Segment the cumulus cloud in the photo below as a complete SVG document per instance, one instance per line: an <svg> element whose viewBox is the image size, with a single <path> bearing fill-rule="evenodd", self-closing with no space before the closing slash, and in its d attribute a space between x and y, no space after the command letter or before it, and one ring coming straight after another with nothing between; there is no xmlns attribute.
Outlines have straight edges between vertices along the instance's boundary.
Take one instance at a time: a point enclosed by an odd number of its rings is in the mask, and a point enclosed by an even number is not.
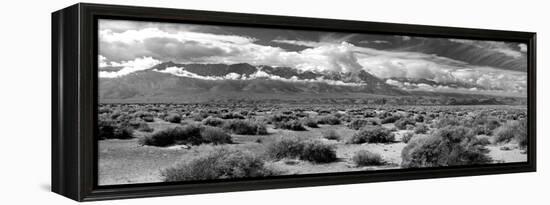
<svg viewBox="0 0 550 205"><path fill-rule="evenodd" d="M294 66L297 68L303 70L307 70L324 71L329 70L335 72L356 72L363 69L359 63L354 51L355 46L345 42L343 42L339 44L330 44L324 45L309 49L306 49L300 52L297 60L301 61Z"/></svg>
<svg viewBox="0 0 550 205"><path fill-rule="evenodd" d="M276 42L311 47L300 51L289 51L276 47L256 44L254 38L231 35L220 35L203 33L191 31L182 31L175 33L170 33L154 28L147 28L139 30L129 30L118 33L108 29L100 31L100 54L113 61L128 60L148 56L164 61L175 61L181 63L240 63L244 62L258 65L285 66L293 67L303 70L340 72L355 72L364 68L358 62L358 53L369 55L380 55L407 58L431 57L427 55L409 52L391 52L359 47L345 41L354 35L341 36L329 35L321 37L322 41L272 40Z"/></svg>
<svg viewBox="0 0 550 205"><path fill-rule="evenodd" d="M477 87L466 88L462 87L453 87L446 85L431 85L423 83L419 83L403 82L396 80L390 79L386 79L386 83L391 85L396 86L402 89L412 91L423 91L438 92L461 93L471 94L472 93L494 95L504 96L517 97L525 96L518 92L512 92L504 90L498 89L493 90L489 89L481 89Z"/></svg>
<svg viewBox="0 0 550 205"><path fill-rule="evenodd" d="M208 80L222 80L227 79L226 77L210 76L202 76L188 71L181 67L167 67L166 69L160 70L154 69L154 71L163 73L167 73L182 77L186 77L199 79ZM231 76L229 77L233 77L235 76Z"/></svg>
<svg viewBox="0 0 550 205"><path fill-rule="evenodd" d="M99 72L99 77L102 78L113 78L118 77L132 73L138 71L148 69L156 65L161 63L161 61L155 59L150 57L142 57L144 58L139 58L129 61L124 61L119 63L113 62L109 64L112 66L117 66L124 67L118 71L114 72L102 71Z"/></svg>
<svg viewBox="0 0 550 205"><path fill-rule="evenodd" d="M236 80L241 79L242 76L239 74L232 72L230 73L228 73L225 77L225 79Z"/></svg>
<svg viewBox="0 0 550 205"><path fill-rule="evenodd" d="M289 51L279 47L258 43L258 38L235 34L225 35L209 33L185 24L169 25L159 24L155 26L147 24L127 24L125 29L118 29L112 25L100 26L99 39L99 67L112 66L124 67L118 72L100 72L100 77L116 77L151 67L163 61L174 61L180 63L249 63L255 65L286 66L296 68L303 71L328 72L356 72L364 70L382 79L388 79L386 83L408 89L454 89L449 87L393 81L389 78L425 79L443 84L454 83L469 86L464 88L471 92L478 92L482 90L497 90L526 93L526 73L486 67L473 66L468 63L426 53L376 49L354 45L348 41L356 35L321 35L317 41L307 40L270 39L271 42L301 46L306 48L301 50ZM454 42L481 47L515 58L523 57L528 47L524 44L512 44L501 42L452 39ZM171 68L164 71L175 75L213 80L228 79L266 78L290 81L299 79L283 79L259 71L253 76L241 76L236 73L217 78L201 76L186 71L182 68ZM369 43L385 44L390 42L372 39ZM400 36L404 42L412 39L408 36ZM330 84L336 84L344 82L325 81ZM319 82L325 79L314 79ZM514 49L511 45L518 45Z"/></svg>
<svg viewBox="0 0 550 205"><path fill-rule="evenodd" d="M324 44L320 42L310 41L292 40L275 39L277 40L272 40L272 42L288 44L303 46L308 47L314 47L323 45Z"/></svg>
<svg viewBox="0 0 550 205"><path fill-rule="evenodd" d="M447 65L465 64L462 62L443 57L420 53L413 52L393 51L387 51L357 46L347 42L318 42L289 40L276 40L285 43L312 47L298 52L288 52L280 55L283 61L286 65L281 66L290 66L298 68L302 70L323 71L348 72L354 72L367 69L366 64L374 64L378 62L391 63L392 59L407 60L411 60L408 63L415 61L429 62Z"/></svg>
<svg viewBox="0 0 550 205"><path fill-rule="evenodd" d="M247 76L234 73L229 73L224 76L204 76L193 73L186 70L185 71L185 67L169 67L162 70L155 70L153 71L164 73L168 73L176 76L192 78L206 80L242 80L265 79L281 81L289 82L306 83L325 83L330 85L351 86L366 86L368 83L362 83L342 82L344 81L326 79L322 77L319 77L315 79L299 79L296 75L289 78L285 78L267 73L258 68L257 71Z"/></svg>
<svg viewBox="0 0 550 205"><path fill-rule="evenodd" d="M106 57L102 56L103 55L98 55L98 61L99 67L105 67L109 66L106 60Z"/></svg>
<svg viewBox="0 0 550 205"><path fill-rule="evenodd" d="M369 44L369 43L382 44L391 44L391 42L383 40L375 40L371 41L365 40L361 40L363 41L359 41L358 43Z"/></svg>
<svg viewBox="0 0 550 205"><path fill-rule="evenodd" d="M241 50L252 50L253 43L255 39L247 37L230 35L220 35L188 31L182 31L175 33L171 33L154 28L146 28L138 30L127 30L123 32L115 32L109 29L104 30L100 30L99 35L100 43L99 48L100 54L113 61L128 60L146 56L150 56L165 61L171 60L182 61L199 60L215 56L238 56Z"/></svg>
<svg viewBox="0 0 550 205"><path fill-rule="evenodd" d="M429 80L441 84L458 84L467 85L470 87L476 87L487 90L499 90L520 93L526 93L526 73L517 71L508 71L489 67L467 66L456 66L444 65L421 59L400 59L375 56L360 59L360 64L369 72L381 78L401 78L418 80L423 79ZM407 88L407 84L400 84L393 80L385 82L400 87Z"/></svg>

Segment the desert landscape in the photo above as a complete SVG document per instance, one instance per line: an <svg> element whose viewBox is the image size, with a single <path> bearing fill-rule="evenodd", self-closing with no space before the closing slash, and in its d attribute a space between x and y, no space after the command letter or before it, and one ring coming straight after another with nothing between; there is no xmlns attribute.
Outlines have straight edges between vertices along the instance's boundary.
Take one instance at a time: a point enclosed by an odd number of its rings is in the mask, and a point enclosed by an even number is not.
<svg viewBox="0 0 550 205"><path fill-rule="evenodd" d="M527 47L525 43L398 35L357 33L153 22L113 20L101 19L98 25L98 126L96 132L98 156L98 185L112 185L169 182L185 182L224 179L234 179L327 173L481 165L503 163L526 162L529 138L527 128Z"/></svg>
<svg viewBox="0 0 550 205"><path fill-rule="evenodd" d="M233 107L214 105L186 105L166 104L158 105L136 104L103 104L100 108L100 140L99 144L101 184L120 184L158 182L176 180L200 180L229 177L257 177L275 175L287 175L421 167L470 165L475 164L518 162L526 161L525 148L526 144L525 109L517 106L410 106L382 106L286 105L237 105ZM220 173L204 173L206 168L222 168L217 166L230 166L231 171L224 170ZM449 153L456 148L463 153ZM213 158L221 153L226 153L218 159ZM425 156L429 153L441 156Z"/></svg>

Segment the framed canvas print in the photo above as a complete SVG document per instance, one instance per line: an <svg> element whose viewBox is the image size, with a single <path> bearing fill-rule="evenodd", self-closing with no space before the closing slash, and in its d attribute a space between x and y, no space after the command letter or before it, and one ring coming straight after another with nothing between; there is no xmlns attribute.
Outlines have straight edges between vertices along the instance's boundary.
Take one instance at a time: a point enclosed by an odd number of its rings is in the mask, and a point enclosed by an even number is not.
<svg viewBox="0 0 550 205"><path fill-rule="evenodd" d="M78 4L52 13L52 191L79 201L309 186L525 172L536 171L535 114L535 33L353 21L141 7L89 4Z"/></svg>

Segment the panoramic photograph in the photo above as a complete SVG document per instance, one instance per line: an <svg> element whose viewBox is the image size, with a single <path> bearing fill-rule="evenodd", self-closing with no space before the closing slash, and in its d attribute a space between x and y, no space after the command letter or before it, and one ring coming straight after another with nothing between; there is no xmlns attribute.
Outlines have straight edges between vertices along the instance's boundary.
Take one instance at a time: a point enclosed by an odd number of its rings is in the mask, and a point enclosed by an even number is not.
<svg viewBox="0 0 550 205"><path fill-rule="evenodd" d="M528 135L527 126L527 45L523 43L481 40L444 38L383 34L350 33L302 30L100 19L98 23L98 121L97 136L98 182L99 186L170 182L188 182L366 171L471 166L505 163L527 162Z"/></svg>

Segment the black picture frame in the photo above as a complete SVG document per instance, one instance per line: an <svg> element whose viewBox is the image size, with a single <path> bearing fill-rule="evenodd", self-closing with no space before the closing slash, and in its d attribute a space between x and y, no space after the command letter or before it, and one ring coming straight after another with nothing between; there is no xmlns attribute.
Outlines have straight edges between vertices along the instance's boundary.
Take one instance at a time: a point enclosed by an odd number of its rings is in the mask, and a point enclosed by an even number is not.
<svg viewBox="0 0 550 205"><path fill-rule="evenodd" d="M91 4L80 3L52 13L52 157L52 191L77 201L86 201L129 198L251 190L344 184L433 178L512 173L536 171L536 33L479 29L386 23L265 15L143 7ZM174 183L97 186L97 146L95 137L97 121L97 66L97 20L100 18L155 21L166 22L181 22L258 27L382 34L394 34L420 36L520 42L528 45L528 101L528 161L524 163L511 163L461 167L447 167L325 174L318 174L278 177L263 179L225 180L194 183Z"/></svg>

